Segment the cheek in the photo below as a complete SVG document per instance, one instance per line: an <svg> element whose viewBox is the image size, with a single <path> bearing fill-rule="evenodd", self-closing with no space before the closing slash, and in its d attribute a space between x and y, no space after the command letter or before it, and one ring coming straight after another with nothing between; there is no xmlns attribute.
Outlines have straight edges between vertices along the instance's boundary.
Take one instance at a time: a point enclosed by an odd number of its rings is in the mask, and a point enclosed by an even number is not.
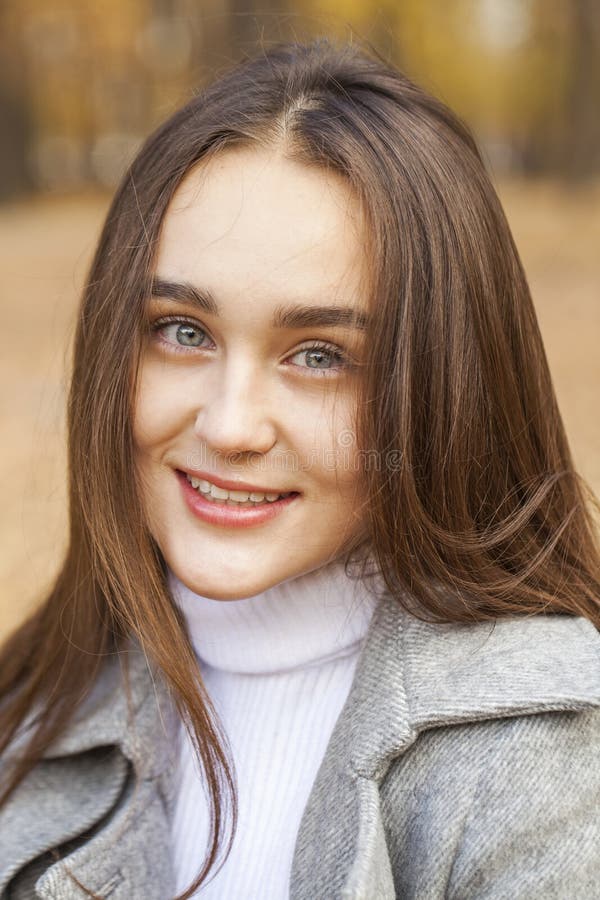
<svg viewBox="0 0 600 900"><path fill-rule="evenodd" d="M345 496L358 490L363 479L361 468L361 455L358 450L354 425L355 404L351 398L338 398L336 404L329 409L326 416L322 414L313 433L313 444L305 447L306 457L312 463L314 476L330 491L340 492Z"/></svg>
<svg viewBox="0 0 600 900"><path fill-rule="evenodd" d="M150 450L181 429L186 417L186 411L182 405L182 398L186 392L179 391L163 367L155 364L144 364L140 370L133 417L133 436L135 447L140 450Z"/></svg>

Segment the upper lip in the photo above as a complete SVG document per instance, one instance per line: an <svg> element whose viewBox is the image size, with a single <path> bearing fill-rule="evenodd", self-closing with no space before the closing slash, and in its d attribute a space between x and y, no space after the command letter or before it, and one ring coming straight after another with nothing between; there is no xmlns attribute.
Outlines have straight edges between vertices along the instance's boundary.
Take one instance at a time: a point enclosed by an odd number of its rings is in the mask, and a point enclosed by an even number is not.
<svg viewBox="0 0 600 900"><path fill-rule="evenodd" d="M275 493L279 494L292 492L286 489L282 490L278 488L257 486L257 485L242 481L228 481L212 474L196 470L186 469L181 469L182 472L190 477L200 480L206 480L225 490L229 490L233 491L238 490L247 491L257 493Z"/></svg>

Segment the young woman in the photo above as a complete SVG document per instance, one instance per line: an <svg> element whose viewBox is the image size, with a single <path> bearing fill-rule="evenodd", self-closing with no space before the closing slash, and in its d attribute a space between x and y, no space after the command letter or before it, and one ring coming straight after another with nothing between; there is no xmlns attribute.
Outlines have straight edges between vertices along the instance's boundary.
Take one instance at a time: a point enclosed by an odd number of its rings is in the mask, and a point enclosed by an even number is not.
<svg viewBox="0 0 600 900"><path fill-rule="evenodd" d="M585 484L574 471L524 273L509 230L471 135L448 109L369 52L319 41L277 46L220 77L151 135L124 178L106 220L80 310L69 409L70 545L56 584L41 608L6 642L2 654L0 739L3 750L0 897L148 899L182 897L407 900L599 897L600 568Z"/></svg>

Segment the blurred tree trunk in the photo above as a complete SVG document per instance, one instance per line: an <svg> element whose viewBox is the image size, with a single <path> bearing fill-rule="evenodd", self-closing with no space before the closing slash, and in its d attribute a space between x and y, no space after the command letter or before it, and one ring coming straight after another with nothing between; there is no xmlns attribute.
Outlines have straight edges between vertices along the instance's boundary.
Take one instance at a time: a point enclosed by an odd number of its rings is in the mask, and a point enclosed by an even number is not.
<svg viewBox="0 0 600 900"><path fill-rule="evenodd" d="M600 170L600 7L597 0L570 0L569 11L571 38L565 95L562 137L559 154L560 166L564 175L574 180L583 179Z"/></svg>
<svg viewBox="0 0 600 900"><path fill-rule="evenodd" d="M543 0L534 0L535 42L544 59L544 67L540 72L543 82L543 102L530 119L528 130L520 147L522 162L525 171L532 174L558 174L572 181L582 181L600 171L600 5L597 0L553 0L552 4Z"/></svg>
<svg viewBox="0 0 600 900"><path fill-rule="evenodd" d="M31 114L26 82L22 76L24 69L23 59L15 35L10 32L6 25L8 8L4 0L0 0L0 200L8 199L32 187L28 161L28 152L31 133Z"/></svg>
<svg viewBox="0 0 600 900"><path fill-rule="evenodd" d="M0 85L0 201L12 198L32 186L27 164L27 153L30 131L25 98L19 96L17 92L13 93L6 90L4 85Z"/></svg>
<svg viewBox="0 0 600 900"><path fill-rule="evenodd" d="M285 17L287 10L287 3L283 0L230 0L229 4L230 14L230 33L233 53L237 59L246 52L250 51L263 41L268 43L288 39L289 35L286 25Z"/></svg>
<svg viewBox="0 0 600 900"><path fill-rule="evenodd" d="M268 43L292 37L294 17L287 17L289 0L204 0L196 8L195 17L201 39L195 43L194 63L206 79L256 49L262 41Z"/></svg>

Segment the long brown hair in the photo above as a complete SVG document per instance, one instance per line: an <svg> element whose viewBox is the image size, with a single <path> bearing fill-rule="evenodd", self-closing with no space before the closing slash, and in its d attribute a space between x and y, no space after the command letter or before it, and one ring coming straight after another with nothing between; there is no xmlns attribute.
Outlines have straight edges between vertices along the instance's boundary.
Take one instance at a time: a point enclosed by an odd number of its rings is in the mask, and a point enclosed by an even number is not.
<svg viewBox="0 0 600 900"><path fill-rule="evenodd" d="M204 866L186 898L205 878L216 859L224 827L224 782L235 802L235 786L216 720L182 622L165 585L165 564L146 527L135 473L131 426L144 311L162 219L178 184L195 163L232 145L279 143L286 154L311 166L326 166L345 175L359 197L369 224L372 325L357 420L369 500L366 516L370 546L391 593L414 614L433 621L471 622L503 616L553 612L585 616L600 628L600 565L591 512L594 497L574 470L524 272L502 211L471 134L454 114L369 50L318 40L310 44L280 44L222 75L160 127L146 142L120 184L106 220L84 293L76 337L69 411L70 544L62 569L44 605L4 644L0 692L9 698L0 715L1 750L34 706L42 709L28 749L5 786L4 800L62 731L99 674L105 656L134 638L160 669L195 742L210 790L215 823Z"/></svg>

